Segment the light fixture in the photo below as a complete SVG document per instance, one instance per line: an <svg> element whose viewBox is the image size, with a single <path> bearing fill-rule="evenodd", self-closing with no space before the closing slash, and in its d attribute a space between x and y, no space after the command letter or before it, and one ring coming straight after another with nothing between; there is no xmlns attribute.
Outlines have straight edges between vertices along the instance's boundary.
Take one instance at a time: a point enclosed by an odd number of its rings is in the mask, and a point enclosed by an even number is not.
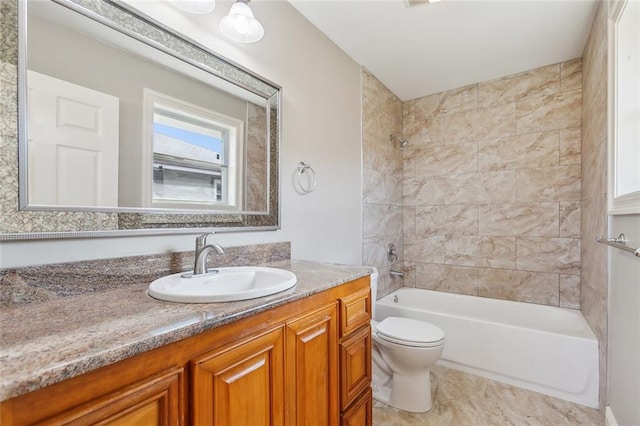
<svg viewBox="0 0 640 426"><path fill-rule="evenodd" d="M263 27L258 20L256 20L248 4L248 0L238 0L231 7L228 15L223 18L220 22L220 29L223 34L231 40L243 43L251 43L259 41L263 37L264 33Z"/></svg>
<svg viewBox="0 0 640 426"><path fill-rule="evenodd" d="M210 13L214 10L216 5L215 0L173 0L172 3L178 8L186 12L196 14L206 14Z"/></svg>

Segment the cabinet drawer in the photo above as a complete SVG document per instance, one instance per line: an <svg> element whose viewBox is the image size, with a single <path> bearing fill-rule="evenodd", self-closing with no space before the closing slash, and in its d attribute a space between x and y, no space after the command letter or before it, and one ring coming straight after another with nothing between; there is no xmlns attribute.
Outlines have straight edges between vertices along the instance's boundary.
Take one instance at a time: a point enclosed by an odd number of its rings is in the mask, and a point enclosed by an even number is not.
<svg viewBox="0 0 640 426"><path fill-rule="evenodd" d="M373 406L372 395L372 391L368 390L367 392L360 396L352 406L341 415L341 426L372 426L372 410Z"/></svg>
<svg viewBox="0 0 640 426"><path fill-rule="evenodd" d="M370 289L367 288L358 292L340 299L340 336L343 337L354 331L364 325L369 324L371 311L371 302Z"/></svg>
<svg viewBox="0 0 640 426"><path fill-rule="evenodd" d="M340 377L341 405L341 409L345 409L364 391L371 386L371 341L370 326L366 326L357 332L343 341L340 345L340 366L341 372Z"/></svg>

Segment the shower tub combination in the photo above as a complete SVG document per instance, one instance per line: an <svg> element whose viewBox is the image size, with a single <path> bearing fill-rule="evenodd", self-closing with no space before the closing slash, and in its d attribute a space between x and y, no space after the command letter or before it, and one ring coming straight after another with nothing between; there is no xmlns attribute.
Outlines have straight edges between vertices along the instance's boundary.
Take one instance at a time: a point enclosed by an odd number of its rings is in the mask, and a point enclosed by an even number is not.
<svg viewBox="0 0 640 426"><path fill-rule="evenodd" d="M397 316L424 320L441 328L445 333L445 348L438 365L473 374L594 408L598 407L599 368L598 363L598 342L580 311L556 307L478 297L411 288L402 288L376 301L376 321L391 316Z"/></svg>

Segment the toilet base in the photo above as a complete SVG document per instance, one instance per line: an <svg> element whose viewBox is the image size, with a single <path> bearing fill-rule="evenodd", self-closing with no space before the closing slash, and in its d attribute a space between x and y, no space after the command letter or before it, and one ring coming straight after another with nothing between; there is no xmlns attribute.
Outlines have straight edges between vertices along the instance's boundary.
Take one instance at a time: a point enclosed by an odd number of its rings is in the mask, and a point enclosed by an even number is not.
<svg viewBox="0 0 640 426"><path fill-rule="evenodd" d="M377 384L375 374L372 386L373 390L373 398L378 401L403 411L422 413L432 410L432 403L430 381L430 371L428 370L423 374L417 376L405 377L398 374L394 374L390 382L385 385Z"/></svg>

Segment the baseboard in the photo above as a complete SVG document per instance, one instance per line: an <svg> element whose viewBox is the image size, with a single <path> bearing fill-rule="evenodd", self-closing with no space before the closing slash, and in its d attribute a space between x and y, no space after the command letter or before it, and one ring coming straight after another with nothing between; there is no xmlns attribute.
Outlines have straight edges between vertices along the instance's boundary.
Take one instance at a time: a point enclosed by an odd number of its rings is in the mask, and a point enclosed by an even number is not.
<svg viewBox="0 0 640 426"><path fill-rule="evenodd" d="M606 406L605 411L605 425L608 426L618 426L618 424L612 411L610 406Z"/></svg>

